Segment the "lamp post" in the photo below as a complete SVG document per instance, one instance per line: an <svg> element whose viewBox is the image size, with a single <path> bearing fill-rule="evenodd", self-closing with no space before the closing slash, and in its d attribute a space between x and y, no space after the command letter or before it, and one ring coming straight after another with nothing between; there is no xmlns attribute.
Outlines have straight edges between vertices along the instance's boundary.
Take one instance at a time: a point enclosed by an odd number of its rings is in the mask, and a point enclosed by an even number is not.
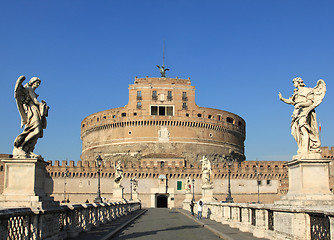
<svg viewBox="0 0 334 240"><path fill-rule="evenodd" d="M232 157L230 156L228 156L225 158L228 164L228 194L226 198L225 202L233 203L234 202L232 197L231 194L231 189L230 178L231 172L230 168L232 164Z"/></svg>
<svg viewBox="0 0 334 240"><path fill-rule="evenodd" d="M132 195L132 188L133 180L131 177L130 182L130 201L132 201L133 200Z"/></svg>
<svg viewBox="0 0 334 240"><path fill-rule="evenodd" d="M259 170L258 159L256 164L256 168L255 172L256 170L257 180L257 191L258 199L257 203L260 203L260 184L259 177L260 173Z"/></svg>
<svg viewBox="0 0 334 240"><path fill-rule="evenodd" d="M195 201L194 194L194 189L195 179L192 179L192 191L193 189L192 199L193 203Z"/></svg>
<svg viewBox="0 0 334 240"><path fill-rule="evenodd" d="M68 172L67 167L66 165L64 176L64 197L63 202L66 203L67 202L66 197L66 192L67 178L69 171Z"/></svg>
<svg viewBox="0 0 334 240"><path fill-rule="evenodd" d="M102 164L102 159L100 155L98 155L98 158L97 156L96 161L98 169L98 185L97 196L94 201L96 203L102 203L101 193L100 188L100 168Z"/></svg>

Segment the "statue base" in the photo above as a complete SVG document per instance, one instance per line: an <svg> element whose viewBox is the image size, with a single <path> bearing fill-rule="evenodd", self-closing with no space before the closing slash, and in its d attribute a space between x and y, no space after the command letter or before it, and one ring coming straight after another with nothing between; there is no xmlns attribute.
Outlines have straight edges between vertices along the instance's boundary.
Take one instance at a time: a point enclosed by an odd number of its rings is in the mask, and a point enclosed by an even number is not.
<svg viewBox="0 0 334 240"><path fill-rule="evenodd" d="M207 203L210 202L216 202L217 200L213 198L213 186L205 186L207 187L202 187L202 201Z"/></svg>
<svg viewBox="0 0 334 240"><path fill-rule="evenodd" d="M112 201L117 202L121 202L125 200L123 196L124 187L120 186L119 187L115 187L113 190L113 196Z"/></svg>
<svg viewBox="0 0 334 240"><path fill-rule="evenodd" d="M289 188L288 193L279 200L274 203L280 205L308 206L321 205L334 205L334 195L330 192L329 185L329 163L333 160L327 159L319 158L317 153L313 158L306 158L311 156L304 157L306 156L294 156L293 160L285 164L288 166L289 176Z"/></svg>
<svg viewBox="0 0 334 240"><path fill-rule="evenodd" d="M184 202L190 202L191 201L193 197L192 193L188 192L186 192Z"/></svg>
<svg viewBox="0 0 334 240"><path fill-rule="evenodd" d="M0 207L19 207L42 208L54 206L59 205L59 202L55 202L53 198L47 195L44 190L44 186L46 175L46 169L47 163L40 156L39 158L15 158L1 159L5 164L5 169L4 188L3 193L0 197Z"/></svg>

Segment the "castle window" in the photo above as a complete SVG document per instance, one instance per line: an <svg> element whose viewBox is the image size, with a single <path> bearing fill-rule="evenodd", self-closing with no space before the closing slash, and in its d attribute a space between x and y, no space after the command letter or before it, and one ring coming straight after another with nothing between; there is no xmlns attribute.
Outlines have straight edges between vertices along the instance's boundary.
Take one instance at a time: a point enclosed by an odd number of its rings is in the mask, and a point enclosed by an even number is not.
<svg viewBox="0 0 334 240"><path fill-rule="evenodd" d="M116 115L111 116L114 118L116 118Z"/></svg>
<svg viewBox="0 0 334 240"><path fill-rule="evenodd" d="M122 113L121 115L122 117L126 117L126 113Z"/></svg>
<svg viewBox="0 0 334 240"><path fill-rule="evenodd" d="M157 93L158 92L154 90L153 92L152 90L152 98L153 100L157 100L158 98Z"/></svg>
<svg viewBox="0 0 334 240"><path fill-rule="evenodd" d="M228 123L232 123L232 125L234 121L233 118L229 117L228 116L226 120L227 122Z"/></svg>
<svg viewBox="0 0 334 240"><path fill-rule="evenodd" d="M197 117L201 118L202 116L203 115L199 113L198 115L197 113Z"/></svg>
<svg viewBox="0 0 334 240"><path fill-rule="evenodd" d="M182 181L177 181L177 190L182 190Z"/></svg>
<svg viewBox="0 0 334 240"><path fill-rule="evenodd" d="M267 185L271 185L271 180L267 180Z"/></svg>
<svg viewBox="0 0 334 240"><path fill-rule="evenodd" d="M186 117L189 117L189 113L186 113Z"/></svg>
<svg viewBox="0 0 334 240"><path fill-rule="evenodd" d="M187 95L187 93L186 92L182 92L182 99L183 101L187 101L188 100Z"/></svg>
<svg viewBox="0 0 334 240"><path fill-rule="evenodd" d="M137 91L137 100L142 100L142 92L141 91Z"/></svg>
<svg viewBox="0 0 334 240"><path fill-rule="evenodd" d="M212 119L212 115L208 115L208 119Z"/></svg>
<svg viewBox="0 0 334 240"><path fill-rule="evenodd" d="M151 115L168 116L173 116L174 111L172 110L174 109L173 106L151 106Z"/></svg>
<svg viewBox="0 0 334 240"><path fill-rule="evenodd" d="M157 114L158 108L157 106L156 106L151 106L151 115L159 115Z"/></svg>
<svg viewBox="0 0 334 240"><path fill-rule="evenodd" d="M165 116L165 111L166 113L165 109L166 111L165 107L161 107L160 105L159 110L159 115L161 116Z"/></svg>
<svg viewBox="0 0 334 240"><path fill-rule="evenodd" d="M133 116L137 116L137 113L136 112L132 113L135 115Z"/></svg>
<svg viewBox="0 0 334 240"><path fill-rule="evenodd" d="M137 102L137 109L141 109L142 107L142 103L141 102ZM136 116L136 113L133 114Z"/></svg>
<svg viewBox="0 0 334 240"><path fill-rule="evenodd" d="M220 115L218 115L218 121L221 121L222 120L222 116Z"/></svg>
<svg viewBox="0 0 334 240"><path fill-rule="evenodd" d="M257 182L258 183L256 184L260 186L262 182L260 181L262 180L258 180Z"/></svg>
<svg viewBox="0 0 334 240"><path fill-rule="evenodd" d="M167 116L173 116L173 107L171 106L167 106Z"/></svg>
<svg viewBox="0 0 334 240"><path fill-rule="evenodd" d="M83 129L85 126L85 124L83 124L82 127Z"/></svg>
<svg viewBox="0 0 334 240"><path fill-rule="evenodd" d="M164 168L165 162L163 161L160 162L160 167L163 168Z"/></svg>
<svg viewBox="0 0 334 240"><path fill-rule="evenodd" d="M173 99L172 95L172 91L168 91L167 100L171 101Z"/></svg>
<svg viewBox="0 0 334 240"><path fill-rule="evenodd" d="M182 109L187 109L187 103L185 102L183 102Z"/></svg>

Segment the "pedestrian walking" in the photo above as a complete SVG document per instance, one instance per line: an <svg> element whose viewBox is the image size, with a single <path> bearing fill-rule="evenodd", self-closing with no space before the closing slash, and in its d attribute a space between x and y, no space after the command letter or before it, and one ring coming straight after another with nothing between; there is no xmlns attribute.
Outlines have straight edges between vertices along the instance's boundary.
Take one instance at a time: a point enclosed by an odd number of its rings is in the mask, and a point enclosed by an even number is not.
<svg viewBox="0 0 334 240"><path fill-rule="evenodd" d="M201 219L202 217L203 205L203 201L201 200L200 199L197 203L198 212L197 219Z"/></svg>
<svg viewBox="0 0 334 240"><path fill-rule="evenodd" d="M190 207L191 215L194 216L194 204L193 200L191 200L190 205Z"/></svg>

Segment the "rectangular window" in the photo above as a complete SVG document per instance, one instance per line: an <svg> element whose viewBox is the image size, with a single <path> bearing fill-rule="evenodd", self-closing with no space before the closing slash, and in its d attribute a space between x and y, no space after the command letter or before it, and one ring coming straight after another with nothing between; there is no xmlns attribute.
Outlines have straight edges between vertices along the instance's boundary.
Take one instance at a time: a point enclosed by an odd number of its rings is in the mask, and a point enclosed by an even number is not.
<svg viewBox="0 0 334 240"><path fill-rule="evenodd" d="M183 101L187 101L187 93L186 92L182 92L182 99Z"/></svg>
<svg viewBox="0 0 334 240"><path fill-rule="evenodd" d="M187 109L187 103L185 102L183 102L182 109Z"/></svg>
<svg viewBox="0 0 334 240"><path fill-rule="evenodd" d="M158 115L158 107L156 106L151 106L151 115Z"/></svg>
<svg viewBox="0 0 334 240"><path fill-rule="evenodd" d="M258 180L257 183L259 185L261 185L261 180Z"/></svg>
<svg viewBox="0 0 334 240"><path fill-rule="evenodd" d="M141 102L137 102L137 108L140 109L142 108L142 103Z"/></svg>
<svg viewBox="0 0 334 240"><path fill-rule="evenodd" d="M182 181L177 181L177 190L182 190Z"/></svg>
<svg viewBox="0 0 334 240"><path fill-rule="evenodd" d="M157 91L153 90L155 91L152 91L152 98L153 100L157 100L158 95L157 97Z"/></svg>
<svg viewBox="0 0 334 240"><path fill-rule="evenodd" d="M173 107L171 106L167 106L167 116L173 116Z"/></svg>
<svg viewBox="0 0 334 240"><path fill-rule="evenodd" d="M172 95L172 91L168 91L167 99L170 100L174 99L173 98Z"/></svg>
<svg viewBox="0 0 334 240"><path fill-rule="evenodd" d="M267 185L270 185L271 184L271 180L267 180Z"/></svg>
<svg viewBox="0 0 334 240"><path fill-rule="evenodd" d="M137 91L137 97L142 97L141 91Z"/></svg>
<svg viewBox="0 0 334 240"><path fill-rule="evenodd" d="M159 106L159 115L161 116L165 116L166 108L165 106Z"/></svg>
<svg viewBox="0 0 334 240"><path fill-rule="evenodd" d="M173 116L174 112L174 106L151 106L151 115L168 116Z"/></svg>

